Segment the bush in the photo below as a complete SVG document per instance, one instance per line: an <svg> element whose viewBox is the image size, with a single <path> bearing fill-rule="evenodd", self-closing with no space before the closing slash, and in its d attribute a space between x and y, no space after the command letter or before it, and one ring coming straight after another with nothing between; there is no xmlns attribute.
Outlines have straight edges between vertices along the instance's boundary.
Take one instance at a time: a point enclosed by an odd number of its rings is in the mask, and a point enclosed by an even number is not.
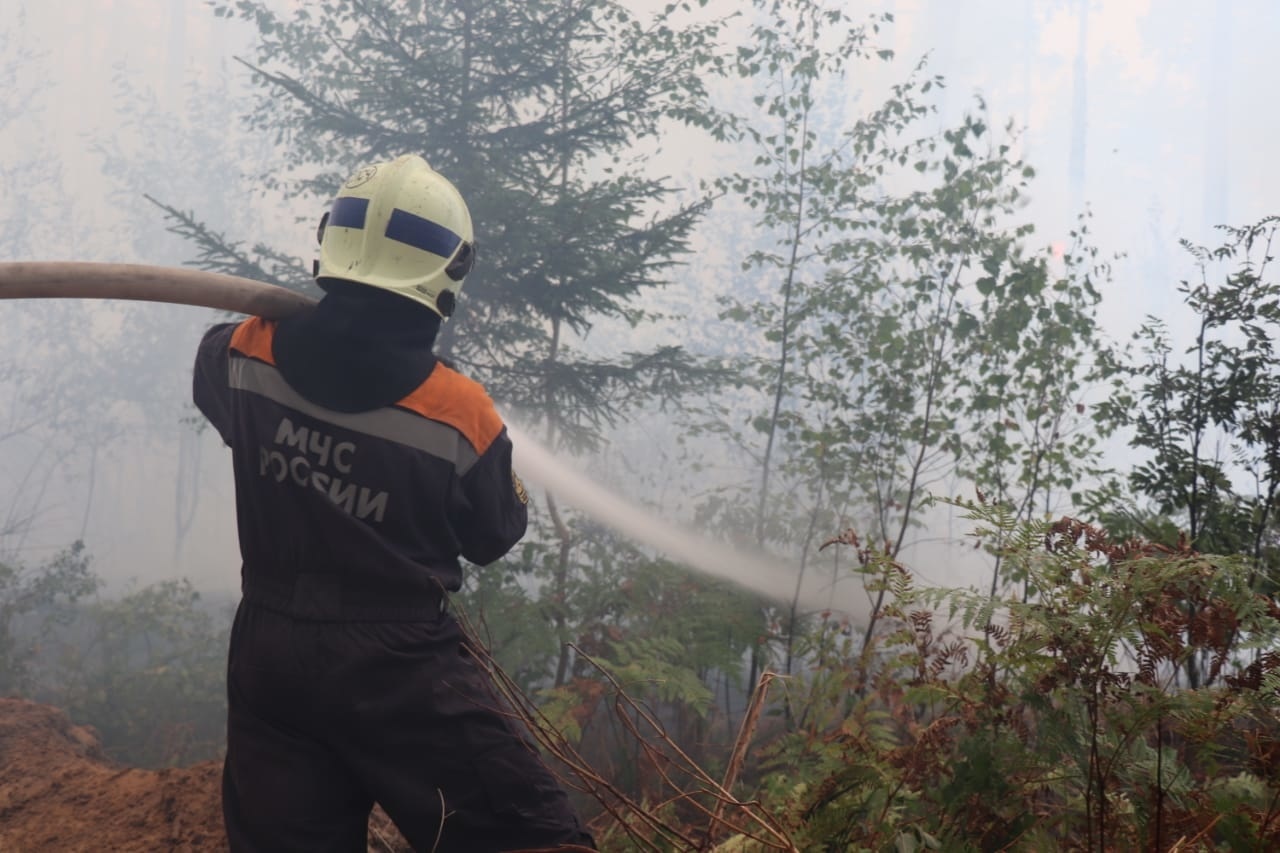
<svg viewBox="0 0 1280 853"><path fill-rule="evenodd" d="M965 503L982 542L1006 542L1001 554L1021 589L1006 599L966 590L918 589L908 569L884 560L868 560L868 573L889 592L888 623L863 650L829 621L811 639L812 672L790 683L800 725L766 747L756 790L804 850L945 849L949 850L1136 849L1273 849L1280 840L1280 652L1280 607L1251 588L1248 563L1134 541L1113 542L1103 530L1069 519L1016 523L1006 506ZM1181 673L1192 655L1204 660L1207 679L1196 689L1183 687Z"/></svg>
<svg viewBox="0 0 1280 853"><path fill-rule="evenodd" d="M225 664L232 605L208 605L188 580L165 580L131 591L119 599L99 602L81 609L76 620L60 637L60 652L42 678L37 698L63 707L76 722L97 728L108 756L131 765L147 767L178 766L221 755L225 741Z"/></svg>
<svg viewBox="0 0 1280 853"><path fill-rule="evenodd" d="M35 663L40 653L42 642L72 618L74 604L97 589L99 581L89 568L89 558L82 542L76 541L49 561L34 567L0 562L0 695L17 695L32 689Z"/></svg>

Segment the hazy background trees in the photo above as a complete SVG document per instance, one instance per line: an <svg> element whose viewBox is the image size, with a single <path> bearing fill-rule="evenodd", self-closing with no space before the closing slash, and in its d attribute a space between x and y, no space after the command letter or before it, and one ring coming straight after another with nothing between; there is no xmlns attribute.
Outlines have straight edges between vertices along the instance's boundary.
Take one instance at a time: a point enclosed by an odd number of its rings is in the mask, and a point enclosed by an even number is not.
<svg viewBox="0 0 1280 853"><path fill-rule="evenodd" d="M189 351L214 315L194 309L131 303L95 304L50 301L0 304L0 396L0 642L5 690L62 705L101 729L114 756L156 765L202 757L222 748L222 657L228 621L226 582L216 584L210 601L200 598L179 567L201 574L190 554L209 550L210 532L192 525L209 484L200 482L200 436L191 417ZM236 143L235 118L240 108L222 76L207 66L185 80L181 60L167 64L172 77L140 81L132 76L129 58L96 71L108 94L89 102L60 71L71 60L103 55L73 33L43 42L22 3L0 27L4 90L3 133L5 202L0 208L0 255L4 260L69 259L181 264L189 252L180 237L167 233L161 210L143 196L167 190L211 201L206 214L217 227L256 228L257 212L223 191L241 181L253 156ZM111 103L110 128L63 130L69 111L101 119ZM126 21L100 31L106 37L128 36ZM219 555L219 575L235 573ZM244 135L260 151L270 147Z"/></svg>
<svg viewBox="0 0 1280 853"><path fill-rule="evenodd" d="M169 39L206 27L206 61L190 68L162 37L159 83L113 68L104 131L41 158L44 107L65 115L70 96L30 69L58 64L17 22L2 28L5 137L3 255L185 263L308 289L315 221L343 177L365 162L417 150L464 188L478 226L481 258L440 349L488 387L510 420L631 498L720 539L777 555L797 572L830 578L832 608L867 601L862 622L714 584L621 537L544 490L535 494L533 531L506 561L470 571L464 601L502 663L620 786L656 796L654 777L609 706L612 682L643 699L694 757L719 763L761 669L790 673L773 760L839 783L843 754L804 752L860 713L894 713L903 727L876 730L907 745L961 689L941 677L964 666L947 630L976 632L983 659L1019 667L1020 691L1053 669L1031 649L1001 644L991 614L1064 594L1025 549L1045 517L1077 512L1176 549L1180 530L1199 548L1241 557L1248 591L1273 591L1277 536L1276 290L1268 261L1275 224L1253 200L1228 209L1220 203L1228 172L1216 161L1170 188L1129 145L1186 166L1129 120L1154 110L1130 91L1212 100L1220 129L1243 118L1217 74L1161 79L1177 36L1204 23L1195 14L1130 16L1080 3L1031 4L993 25L1007 44L1039 44L1004 60L1021 84L961 76L955 41L980 37L951 5L903 16L799 0L756 3L722 19L715 3L662 6L589 0L477 3L442 0L339 0L321 5L239 0L196 13L168 7ZM190 351L211 314L177 307L2 304L0 458L9 520L0 527L0 642L10 685L64 704L103 730L120 756L150 763L181 761L218 749L220 653L236 566L226 457L186 404ZM1205 619L1256 606L1234 585L1217 600L1181 586L1183 622L1166 616L1196 654L1149 654L1188 687L1222 685L1220 646L1203 642ZM910 610L930 584L973 586L967 625L933 626ZM1083 752L1080 794L1096 803L1113 780ZM1135 208L1100 182L1131 189L1144 174L1163 194ZM1217 238L1191 214L1207 198L1232 226ZM1224 162L1251 162L1233 136L1205 146ZM776 802L824 815L830 805L779 788ZM1100 69L1132 84L1108 95L1084 84ZM1243 629L1230 663L1264 662ZM1090 618L1111 619L1113 600L1089 598ZM979 547L960 543L975 519L989 527ZM903 769L879 752L866 778ZM906 678L929 684L925 701L900 689ZM1217 29L1205 67L1226 61ZM955 495L982 495L972 507L933 503ZM1154 581L1141 587L1153 602L1173 594ZM745 782L770 792L767 764Z"/></svg>
<svg viewBox="0 0 1280 853"><path fill-rule="evenodd" d="M1104 8L1074 2L1023 3L989 18L943 8L901 9L876 46L898 50L899 64L862 68L823 116L832 129L868 105L928 50L933 73L947 73L953 84L933 95L942 113L931 122L952 121L972 106L972 92L980 88L990 108L990 126L1002 128L1008 116L1029 126L1014 145L1040 173L1026 209L1046 242L1064 246L1079 209L1068 194L1095 201L1094 232L1105 257L1124 251L1126 278L1108 291L1100 325L1121 339L1180 276L1178 238L1212 246L1215 222L1252 222L1265 213L1267 171L1256 139L1267 138L1273 115L1249 108L1248 87L1224 85L1235 73L1267 60L1262 34L1275 9L1249 7L1251 26L1241 25L1243 10ZM44 7L17 9L5 20L6 58L27 50L35 59L11 64L17 76L4 97L12 105L1 141L6 167L39 156L42 165L18 182L24 205L6 205L6 237L20 220L42 225L45 237L26 241L25 256L118 258L121 241L101 238L121 212L146 216L150 205L108 203L112 189L100 179L104 160L91 153L113 136L139 139L128 160L170 160L170 171L135 168L136 191L164 198L181 211L202 210L207 226L227 232L217 207L257 216L243 245L274 244L306 270L312 251L311 228L317 210L309 203L283 208L254 193L255 179L234 194L182 187L177 176L209 175L219 187L260 171L234 153L237 145L272 145L268 134L247 133L227 116L246 112L253 79L232 57L252 60L257 28L235 17L219 19L175 1L165 4L115 4L66 21ZM655 298L661 308L673 306L680 321L662 327L698 347L714 337L712 293L750 288L723 247L749 233L750 217L723 201L696 241L696 288L667 288ZM116 578L128 576L130 565L155 564L173 545L140 552L161 536L131 525L133 496L97 525L99 566ZM667 127L648 152L688 200L709 169L687 154L699 150L698 136ZM180 555L184 568L212 583L235 553L226 536L230 516L205 501L197 528L218 532ZM150 232L129 222L123 240L167 262L177 239L163 233L163 220L152 219ZM55 187L54 172L71 183L72 213L28 202ZM101 467L115 495L128 486L132 466L117 460ZM115 95L131 87L133 101L150 116L149 137L132 131L142 124ZM181 125L205 140L198 150L175 143L165 128ZM218 488L216 460L205 458L204 485ZM722 38L732 46L747 32L741 19ZM1081 113L1072 99L1080 83L1091 84ZM634 440L626 422L615 428L615 443ZM215 103L232 104L196 131ZM52 536L45 553L55 553L67 537ZM1087 54L1078 69L1072 59L1082 45ZM1197 123L1211 104L1213 124ZM79 523L82 506L65 512ZM38 103L24 97L23 91L40 92ZM597 324L597 339L613 328ZM1079 147L1084 161L1067 156Z"/></svg>

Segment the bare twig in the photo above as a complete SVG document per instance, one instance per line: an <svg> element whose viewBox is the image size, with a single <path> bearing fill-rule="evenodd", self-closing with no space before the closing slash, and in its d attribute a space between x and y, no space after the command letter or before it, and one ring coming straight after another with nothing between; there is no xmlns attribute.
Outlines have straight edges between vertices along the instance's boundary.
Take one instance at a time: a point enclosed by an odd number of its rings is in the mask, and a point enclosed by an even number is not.
<svg viewBox="0 0 1280 853"><path fill-rule="evenodd" d="M753 691L729 760L722 787L724 791L731 792L744 763L748 747L752 739L772 681L777 677L774 672L764 671ZM722 819L725 801L718 800L707 831L707 842L713 842Z"/></svg>
<svg viewBox="0 0 1280 853"><path fill-rule="evenodd" d="M477 641L470 621L463 612L457 615L467 636L470 651L491 676L497 698L509 707L494 709L522 722L538 745L554 760L552 769L561 783L594 799L617 828L625 834L636 851L708 850L717 832L729 831L755 843L760 850L798 853L798 848L760 803L738 801L729 791L737 779L764 704L769 684L776 674L764 673L754 693L735 744L723 783L710 775L669 737L660 721L628 693L606 669L579 648L571 647L574 653L597 670L603 680L613 689L613 715L640 749L662 785L656 802L636 800L593 769L575 748ZM708 821L701 831L687 823L690 812ZM684 821L672 814L673 807L684 809Z"/></svg>

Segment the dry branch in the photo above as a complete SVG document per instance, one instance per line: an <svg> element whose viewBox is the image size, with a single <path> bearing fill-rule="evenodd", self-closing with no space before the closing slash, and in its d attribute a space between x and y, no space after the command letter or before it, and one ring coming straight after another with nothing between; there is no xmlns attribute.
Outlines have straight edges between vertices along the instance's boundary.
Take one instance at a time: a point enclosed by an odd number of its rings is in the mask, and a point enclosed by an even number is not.
<svg viewBox="0 0 1280 853"><path fill-rule="evenodd" d="M635 850L660 851L703 851L711 848L718 833L726 830L756 843L761 851L798 853L798 849L774 819L756 802L742 802L729 793L740 771L774 673L765 673L756 687L734 747L723 783L715 779L669 737L661 723L624 689L602 665L574 646L572 650L597 671L614 692L613 712L656 771L662 783L663 796L655 803L637 801L596 771L515 682L501 668L475 636L471 620L463 613L458 613L470 650L490 675L497 695L508 707L501 710L523 723L541 749L552 758L552 769L562 784L594 799L617 828L625 834ZM707 821L703 827L694 826L672 814L672 807L680 805Z"/></svg>

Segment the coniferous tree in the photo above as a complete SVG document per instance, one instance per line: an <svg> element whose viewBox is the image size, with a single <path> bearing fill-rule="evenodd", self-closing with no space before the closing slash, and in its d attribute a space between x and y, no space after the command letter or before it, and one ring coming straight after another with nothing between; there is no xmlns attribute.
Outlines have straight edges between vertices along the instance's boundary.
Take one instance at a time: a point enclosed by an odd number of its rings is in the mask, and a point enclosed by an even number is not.
<svg viewBox="0 0 1280 853"><path fill-rule="evenodd" d="M254 21L261 35L256 57L245 61L262 88L246 124L280 144L280 166L262 178L266 193L314 202L317 216L346 175L364 163L417 152L462 189L477 227L479 261L439 342L440 352L485 385L508 417L556 448L599 450L607 427L629 413L669 403L723 375L675 345L614 348L590 335L600 321L626 328L661 322L651 295L673 279L705 206L700 198L685 200L636 153L672 121L709 124L696 107L705 97L703 71L721 61L714 46L720 23L686 23L689 4L674 4L647 21L612 0L539 0L484 3L467 0L339 0L283 16L259 0L217 3L215 14ZM545 496L534 519L538 530L514 558L536 574L539 607L527 607L530 585L514 583L507 573L472 573L472 594L500 613L495 640L519 635L517 669L563 685L574 667L569 645L593 623L624 606L604 593L620 587L582 547L584 534L595 535ZM201 267L304 287L306 264L266 245L247 245L170 206L174 227L193 241Z"/></svg>

